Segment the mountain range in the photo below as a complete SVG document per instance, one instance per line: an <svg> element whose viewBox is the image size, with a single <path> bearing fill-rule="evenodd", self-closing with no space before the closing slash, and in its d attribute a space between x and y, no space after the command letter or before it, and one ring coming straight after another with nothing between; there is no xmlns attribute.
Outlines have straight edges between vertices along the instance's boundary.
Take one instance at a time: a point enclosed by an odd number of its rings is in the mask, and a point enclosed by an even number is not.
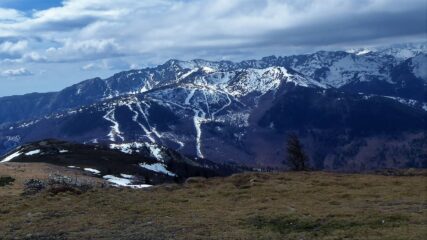
<svg viewBox="0 0 427 240"><path fill-rule="evenodd" d="M169 148L196 159L208 159L217 163L232 162L248 166L267 167L281 167L286 156L285 149L286 140L289 133L297 133L306 150L313 168L320 169L354 171L396 167L427 167L427 140L425 135L427 111L427 44L414 44L376 50L372 49L362 49L347 51L322 51L311 54L278 57L271 56L260 59L237 62L225 61L210 61L199 59L188 61L170 60L159 66L121 72L106 79L97 78L86 80L57 92L45 93L34 93L0 98L0 155L14 152L14 148L28 142L49 138L54 138L80 143L103 144L111 146L146 143Z"/></svg>

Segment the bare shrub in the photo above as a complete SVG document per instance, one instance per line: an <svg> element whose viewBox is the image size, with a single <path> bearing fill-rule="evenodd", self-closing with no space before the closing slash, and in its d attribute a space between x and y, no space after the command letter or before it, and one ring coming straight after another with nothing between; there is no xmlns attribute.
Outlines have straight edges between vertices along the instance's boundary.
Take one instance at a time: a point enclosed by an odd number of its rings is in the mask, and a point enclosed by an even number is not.
<svg viewBox="0 0 427 240"><path fill-rule="evenodd" d="M34 194L44 190L52 194L56 194L64 192L67 192L75 194L80 194L92 189L96 187L107 187L107 185L99 183L95 181L82 178L74 177L67 176L56 173L49 175L47 180L31 179L27 180L25 183L24 195L29 195Z"/></svg>
<svg viewBox="0 0 427 240"><path fill-rule="evenodd" d="M29 179L24 182L24 195L32 195L37 193L41 191L46 188L46 184L44 181L37 179Z"/></svg>
<svg viewBox="0 0 427 240"><path fill-rule="evenodd" d="M47 181L48 189L49 193L57 194L61 192L69 192L77 194L80 194L89 190L93 188L97 185L94 181L91 181L84 179L76 177L72 177L59 174L50 174Z"/></svg>

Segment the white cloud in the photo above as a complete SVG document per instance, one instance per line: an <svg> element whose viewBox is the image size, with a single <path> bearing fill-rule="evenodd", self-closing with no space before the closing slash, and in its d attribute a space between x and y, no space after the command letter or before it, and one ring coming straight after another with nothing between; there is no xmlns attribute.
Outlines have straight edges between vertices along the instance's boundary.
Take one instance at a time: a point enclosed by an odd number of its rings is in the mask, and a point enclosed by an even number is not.
<svg viewBox="0 0 427 240"><path fill-rule="evenodd" d="M112 58L108 59L104 59L99 61L87 63L81 67L81 70L87 71L100 70L124 70L133 69L137 68L137 65L129 63L129 62L123 59L119 58Z"/></svg>
<svg viewBox="0 0 427 240"><path fill-rule="evenodd" d="M6 77L26 76L33 75L33 73L27 69L23 67L15 69L10 69L4 70L1 72L1 76Z"/></svg>
<svg viewBox="0 0 427 240"><path fill-rule="evenodd" d="M14 9L0 8L0 23L10 22L14 22L21 21L25 19L25 16L21 12Z"/></svg>
<svg viewBox="0 0 427 240"><path fill-rule="evenodd" d="M74 41L71 39L66 39L63 43L61 47L54 47L48 48L45 52L45 58L49 61L61 61L84 60L92 59L105 58L112 57L120 55L120 46L116 43L114 39L95 39L78 41Z"/></svg>
<svg viewBox="0 0 427 240"><path fill-rule="evenodd" d="M96 70L94 69L99 69L100 66L94 63L89 63L85 65L80 69L87 71Z"/></svg>
<svg viewBox="0 0 427 240"><path fill-rule="evenodd" d="M28 42L24 40L23 40L15 42L7 41L0 43L0 56L14 56L14 55L23 53L26 50L28 46Z"/></svg>
<svg viewBox="0 0 427 240"><path fill-rule="evenodd" d="M214 0L210 1L182 0L146 0L142 1L128 0L65 0L62 6L35 12L26 18L20 11L6 9L3 18L8 22L0 22L0 37L31 39L37 39L37 43L32 45L31 53L22 61L50 61L54 62L94 60L126 55L141 55L164 59L172 57L184 58L210 56L216 58L230 55L253 54L257 55L267 53L271 49L282 52L294 47L322 47L334 44L351 44L355 41L361 42L403 36L410 36L422 33L426 25L422 20L426 18L426 14L421 11L425 5L424 0L409 0L402 4L394 0L360 0L356 1L342 0L252 0ZM18 20L10 21L15 15Z"/></svg>
<svg viewBox="0 0 427 240"><path fill-rule="evenodd" d="M45 57L40 55L38 52L32 51L23 54L21 59L18 62L22 61L27 62L41 62L46 61L46 59Z"/></svg>

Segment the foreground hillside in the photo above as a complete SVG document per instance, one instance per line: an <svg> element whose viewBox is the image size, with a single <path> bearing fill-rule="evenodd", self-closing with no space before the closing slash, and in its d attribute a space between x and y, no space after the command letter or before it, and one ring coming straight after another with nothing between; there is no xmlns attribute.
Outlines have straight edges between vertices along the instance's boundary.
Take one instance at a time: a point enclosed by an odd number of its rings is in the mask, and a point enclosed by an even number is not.
<svg viewBox="0 0 427 240"><path fill-rule="evenodd" d="M224 178L190 178L185 184L179 185L172 184L143 189L104 188L92 190L78 195L70 193L61 193L54 195L43 192L32 196L23 196L16 193L0 199L0 231L3 235L3 239L423 239L427 233L427 220L426 201L427 195L426 176L404 176L354 175L314 172L312 173L246 173ZM0 187L0 195L12 186ZM19 175L19 171L14 173L9 171L10 175Z"/></svg>
<svg viewBox="0 0 427 240"><path fill-rule="evenodd" d="M101 144L82 144L51 139L38 141L20 146L0 158L0 163L46 163L65 168L67 173L71 169L80 174L86 174L92 177L104 179L115 185L134 187L138 188L165 183L178 182L183 182L190 177L203 177L226 176L249 169L234 165L226 164L217 164L207 160L188 157L170 149L155 144L145 143L129 143L105 145ZM30 172L34 172L31 168Z"/></svg>
<svg viewBox="0 0 427 240"><path fill-rule="evenodd" d="M2 163L0 166L0 178L4 177L8 176L13 178L13 184L1 187L5 184L0 180L0 202L4 201L4 198L17 195L22 194L25 183L28 179L33 179L46 180L53 174L59 173L64 176L68 176L73 178L77 178L81 181L91 182L92 183L98 185L108 184L108 182L102 179L98 178L93 175L77 169L72 169L68 168L45 163Z"/></svg>

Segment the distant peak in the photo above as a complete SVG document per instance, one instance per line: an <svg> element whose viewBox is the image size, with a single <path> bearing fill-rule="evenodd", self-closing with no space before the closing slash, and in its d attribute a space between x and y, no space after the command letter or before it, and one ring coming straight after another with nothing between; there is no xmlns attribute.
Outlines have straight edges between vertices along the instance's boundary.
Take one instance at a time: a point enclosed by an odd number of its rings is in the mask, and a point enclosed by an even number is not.
<svg viewBox="0 0 427 240"><path fill-rule="evenodd" d="M354 49L350 49L345 52L350 53L357 55L364 55L366 54L374 51L373 49L365 48L360 48L356 49L352 48Z"/></svg>

